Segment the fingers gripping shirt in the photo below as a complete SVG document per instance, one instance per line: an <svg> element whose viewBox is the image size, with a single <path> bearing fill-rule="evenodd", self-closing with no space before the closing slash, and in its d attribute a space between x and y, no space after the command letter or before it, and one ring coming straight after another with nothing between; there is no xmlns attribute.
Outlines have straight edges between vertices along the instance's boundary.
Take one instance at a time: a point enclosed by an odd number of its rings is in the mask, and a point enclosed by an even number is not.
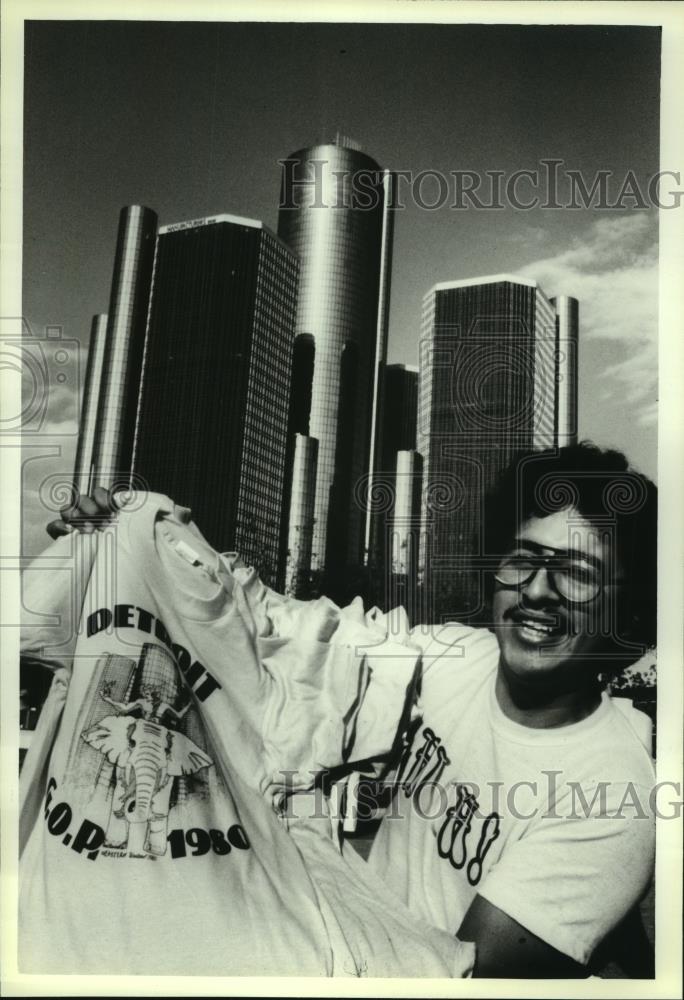
<svg viewBox="0 0 684 1000"><path fill-rule="evenodd" d="M418 921L340 856L328 820L314 822L291 806L305 790L311 791L320 771L384 749L395 736L415 674L418 652L405 649L398 660L380 633L333 607L293 606L263 586L254 572L214 552L166 497L139 494L113 527L97 535L62 538L26 574L24 603L32 613L23 638L23 655L50 666L56 674L52 692L21 777L27 840L21 863L20 914L20 969L32 972L175 974L390 975L463 975L472 964L472 949ZM381 737L375 744L361 723L364 703L377 715L376 685L388 704Z"/></svg>

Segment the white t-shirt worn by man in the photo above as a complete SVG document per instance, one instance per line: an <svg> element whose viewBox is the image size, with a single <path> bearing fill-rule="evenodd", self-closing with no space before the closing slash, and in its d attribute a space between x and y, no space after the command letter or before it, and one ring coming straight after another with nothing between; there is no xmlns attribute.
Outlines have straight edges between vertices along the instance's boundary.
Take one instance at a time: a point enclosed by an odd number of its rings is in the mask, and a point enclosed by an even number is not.
<svg viewBox="0 0 684 1000"><path fill-rule="evenodd" d="M605 694L596 712L578 723L559 728L534 729L510 721L499 706L495 692L498 644L491 632L452 624L427 634L415 629L411 636L425 648L420 706L422 718L396 772L389 778L399 785L370 852L369 865L407 904L412 912L455 935L472 900L479 894L557 950L586 965L602 938L621 920L649 886L654 863L654 821L649 797L654 783L653 764L642 735L647 718L626 703Z"/></svg>

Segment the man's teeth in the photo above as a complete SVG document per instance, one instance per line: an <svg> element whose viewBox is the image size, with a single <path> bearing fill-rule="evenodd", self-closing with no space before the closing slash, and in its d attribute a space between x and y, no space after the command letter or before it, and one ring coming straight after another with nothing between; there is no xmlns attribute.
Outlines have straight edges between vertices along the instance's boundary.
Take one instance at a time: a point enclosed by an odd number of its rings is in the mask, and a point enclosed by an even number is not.
<svg viewBox="0 0 684 1000"><path fill-rule="evenodd" d="M533 630L542 634L550 634L554 631L555 627L550 625L546 625L539 622L526 619L521 619L520 624L525 627Z"/></svg>

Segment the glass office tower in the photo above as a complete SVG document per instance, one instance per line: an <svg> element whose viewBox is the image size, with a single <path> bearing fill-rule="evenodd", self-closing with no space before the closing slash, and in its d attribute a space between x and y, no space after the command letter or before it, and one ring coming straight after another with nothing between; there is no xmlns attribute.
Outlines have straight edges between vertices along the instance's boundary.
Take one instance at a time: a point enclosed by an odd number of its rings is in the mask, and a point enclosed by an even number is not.
<svg viewBox="0 0 684 1000"><path fill-rule="evenodd" d="M370 565L375 571L377 586L372 601L389 607L388 588L391 575L398 572L394 552L396 521L405 525L407 514L407 497L415 492L413 486L406 482L407 477L420 477L419 464L415 455L418 381L418 367L395 363L383 365L381 370L380 459L373 483L376 507L371 538ZM399 453L403 454L401 470L398 466ZM405 563L415 565L415 558Z"/></svg>
<svg viewBox="0 0 684 1000"><path fill-rule="evenodd" d="M363 565L369 542L368 482L380 460L378 419L379 373L386 351L391 239L391 175L348 140L339 136L336 142L299 150L282 163L283 168L278 232L299 258L300 270L293 391L301 402L294 403L289 433L313 438L318 441L312 542L309 566L295 567L298 578L306 577L308 571L329 582L327 593L334 593L334 584L349 567ZM289 524L288 549L308 555L295 539L298 524ZM292 493L301 495L304 488L292 483Z"/></svg>
<svg viewBox="0 0 684 1000"><path fill-rule="evenodd" d="M111 292L92 463L94 468L93 485L128 486L131 463L137 401L158 220L155 212L143 206L134 205L121 209Z"/></svg>
<svg viewBox="0 0 684 1000"><path fill-rule="evenodd" d="M237 550L271 584L279 583L282 571L279 548L284 485L286 436L292 361L298 263L289 248L260 222L227 214L159 228L135 440L134 471L153 490L163 492L193 511L193 517L208 541L219 550Z"/></svg>
<svg viewBox="0 0 684 1000"><path fill-rule="evenodd" d="M557 313L535 281L505 274L436 284L424 298L419 385L417 448L424 461L421 525L420 571L425 601L424 620L470 620L482 614L484 606L483 567L476 560L484 554L483 507L485 495L518 450L553 446L557 439Z"/></svg>
<svg viewBox="0 0 684 1000"><path fill-rule="evenodd" d="M415 449L416 443L417 400L418 388L418 367L395 363L384 365L382 371L383 401L381 421L382 425L382 447L381 472L391 474L396 468L397 452Z"/></svg>

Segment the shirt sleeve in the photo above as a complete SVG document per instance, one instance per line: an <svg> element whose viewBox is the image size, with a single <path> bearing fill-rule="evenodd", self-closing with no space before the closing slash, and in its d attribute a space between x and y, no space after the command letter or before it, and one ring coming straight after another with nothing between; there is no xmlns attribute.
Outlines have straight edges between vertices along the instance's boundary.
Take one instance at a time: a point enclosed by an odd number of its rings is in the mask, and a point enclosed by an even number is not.
<svg viewBox="0 0 684 1000"><path fill-rule="evenodd" d="M648 807L649 790L644 786L622 784L612 788L604 809L598 814L540 818L535 828L509 846L499 862L494 865L478 890L479 894L548 944L581 964L587 964L595 948L641 898L647 889L653 876L655 845L655 824ZM595 789L585 789L585 797L591 799Z"/></svg>
<svg viewBox="0 0 684 1000"><path fill-rule="evenodd" d="M20 636L20 655L23 663L48 668L53 674L52 685L40 713L20 775L19 817L19 847L22 852L42 809L47 764L64 706L71 675L81 613L99 542L99 533L83 534L75 532L56 540L24 570L21 581L22 617Z"/></svg>
<svg viewBox="0 0 684 1000"><path fill-rule="evenodd" d="M22 620L20 634L20 655L25 662L36 662L56 672L60 669L71 672L79 625L86 590L91 574L100 537L99 531L89 534L73 532L56 540L27 566L22 575Z"/></svg>

